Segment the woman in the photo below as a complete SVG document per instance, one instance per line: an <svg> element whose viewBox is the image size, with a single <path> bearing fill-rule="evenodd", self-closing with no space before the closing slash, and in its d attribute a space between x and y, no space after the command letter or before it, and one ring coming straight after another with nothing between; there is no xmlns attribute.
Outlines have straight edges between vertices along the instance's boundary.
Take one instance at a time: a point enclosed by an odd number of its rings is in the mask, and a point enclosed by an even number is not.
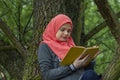
<svg viewBox="0 0 120 80"><path fill-rule="evenodd" d="M72 31L73 27L73 25L71 19L67 16L63 14L59 14L53 18L48 24L46 27L45 31L43 33L43 37L42 35L43 41L40 43L39 47L38 52L38 59L41 72L45 80L99 80L99 79L98 75L94 72L92 68L89 68L92 66L88 66L86 69L84 66L85 63L88 58L88 56L82 59L77 58L73 63L67 66L61 66L59 65L61 61L65 56L67 52L70 48L70 47L75 46L75 45L71 36Z"/></svg>

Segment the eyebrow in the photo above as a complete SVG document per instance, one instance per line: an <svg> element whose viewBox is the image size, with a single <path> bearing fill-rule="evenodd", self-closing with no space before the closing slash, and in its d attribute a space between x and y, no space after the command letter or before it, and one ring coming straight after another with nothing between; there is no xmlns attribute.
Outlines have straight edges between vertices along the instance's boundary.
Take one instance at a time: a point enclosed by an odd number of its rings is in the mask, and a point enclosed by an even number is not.
<svg viewBox="0 0 120 80"><path fill-rule="evenodd" d="M69 28L62 27L59 29L67 29ZM69 30L72 30L70 27Z"/></svg>

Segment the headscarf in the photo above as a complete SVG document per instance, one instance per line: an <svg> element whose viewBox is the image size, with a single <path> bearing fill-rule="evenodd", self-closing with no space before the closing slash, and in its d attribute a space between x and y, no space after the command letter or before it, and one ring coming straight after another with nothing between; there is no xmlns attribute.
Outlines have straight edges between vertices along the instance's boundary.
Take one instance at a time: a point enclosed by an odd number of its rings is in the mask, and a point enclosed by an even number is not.
<svg viewBox="0 0 120 80"><path fill-rule="evenodd" d="M57 40L56 35L57 31L61 28L59 27L63 27L61 26L65 24L65 23L69 23L72 29L72 27L73 27L71 19L67 16L63 14L59 14L53 18L52 19L48 24L46 27L45 31L43 33L43 37L42 35L43 41L42 42L46 43L52 50L60 59L63 59L67 53L70 48L70 47L75 46L75 45L71 36L69 38L66 42L60 41Z"/></svg>

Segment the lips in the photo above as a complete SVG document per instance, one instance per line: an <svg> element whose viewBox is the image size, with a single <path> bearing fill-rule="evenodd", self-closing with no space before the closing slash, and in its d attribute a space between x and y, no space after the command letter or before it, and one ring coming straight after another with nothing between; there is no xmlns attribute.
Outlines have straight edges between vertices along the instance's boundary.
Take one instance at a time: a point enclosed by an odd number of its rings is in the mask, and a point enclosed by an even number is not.
<svg viewBox="0 0 120 80"><path fill-rule="evenodd" d="M67 40L68 37L62 37L62 38Z"/></svg>

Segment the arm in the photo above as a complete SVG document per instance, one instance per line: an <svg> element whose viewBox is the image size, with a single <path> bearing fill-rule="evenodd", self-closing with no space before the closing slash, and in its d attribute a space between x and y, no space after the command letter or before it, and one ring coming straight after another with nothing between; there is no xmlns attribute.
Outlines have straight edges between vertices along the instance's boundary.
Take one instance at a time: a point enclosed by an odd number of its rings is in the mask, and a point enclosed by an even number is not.
<svg viewBox="0 0 120 80"><path fill-rule="evenodd" d="M57 80L62 78L70 74L71 72L72 74L72 68L71 70L70 66L60 66L56 68L54 68L52 59L50 51L48 46L44 44L41 44L39 47L38 54L38 58L40 69L42 73L42 74L45 78L47 80Z"/></svg>

